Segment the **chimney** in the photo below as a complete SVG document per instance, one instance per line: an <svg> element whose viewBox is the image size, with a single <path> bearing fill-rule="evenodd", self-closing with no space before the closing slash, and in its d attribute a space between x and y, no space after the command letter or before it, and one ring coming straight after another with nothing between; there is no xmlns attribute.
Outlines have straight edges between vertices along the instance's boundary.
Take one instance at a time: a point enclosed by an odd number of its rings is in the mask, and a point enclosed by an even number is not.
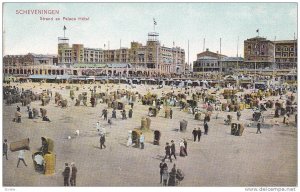
<svg viewBox="0 0 300 192"><path fill-rule="evenodd" d="M206 50L207 51L209 51L208 47Z"/></svg>

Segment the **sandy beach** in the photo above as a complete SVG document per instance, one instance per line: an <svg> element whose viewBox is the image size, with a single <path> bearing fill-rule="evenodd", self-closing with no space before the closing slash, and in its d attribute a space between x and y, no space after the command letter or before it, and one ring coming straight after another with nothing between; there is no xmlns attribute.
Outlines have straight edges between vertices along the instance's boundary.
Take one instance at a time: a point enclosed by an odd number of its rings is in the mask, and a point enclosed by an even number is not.
<svg viewBox="0 0 300 192"><path fill-rule="evenodd" d="M218 119L215 119L216 112L212 112L208 135L202 135L200 142L193 142L192 130L199 127L203 130L203 115L200 120L194 120L194 116L190 112L180 111L178 106L173 108L173 119L164 119L164 113L162 109L157 117L151 117L151 130L144 132L145 138L145 150L126 146L128 130L141 127L141 117L147 117L149 106L135 101L133 109L133 118L125 120L121 119L120 111L117 111L117 119L110 125L100 117L103 109L107 108L107 104L98 102L96 107L92 107L89 102L90 90L97 85L97 92L110 92L119 89L127 89L143 95L149 91L159 96L172 91L170 85L158 90L157 86L143 85L138 85L134 88L124 84L117 85L89 84L82 85L74 84L54 84L25 83L21 84L11 83L19 88L30 89L40 94L43 90L51 89L53 94L50 103L45 106L41 106L41 101L35 101L30 104L31 108L47 108L47 115L52 122L43 122L41 118L37 119L28 119L27 108L20 103L7 106L3 100L3 138L8 139L8 143L30 137L30 151L25 152L26 167L21 163L17 169L18 152L8 152L8 160L3 159L3 186L63 186L63 178L62 173L65 162L75 162L78 170L77 177L77 186L160 186L159 164L165 153L165 143L174 140L176 144L176 152L179 153L179 143L182 138L186 138L188 143L188 157L178 157L171 163L166 160L170 171L174 163L185 173L185 177L179 186L193 186L198 187L211 186L222 187L237 186L241 187L250 186L297 186L297 129L294 122L294 114L290 118L290 125L288 126L282 123L282 117L274 119L274 108L264 112L265 122L261 130L263 134L256 134L256 126L246 127L252 121L252 109L242 110L240 122L246 126L242 136L234 136L230 134L230 125L224 125L224 120L229 113L236 123L236 112L219 111ZM34 170L32 158L32 153L36 152L41 145L41 137L51 138L54 142L54 152L56 156L56 167L54 175L48 176L39 173ZM79 86L79 91L75 91L75 98L82 92L88 92L88 106L74 106L76 102L70 99L70 89L65 88ZM106 149L99 149L99 135L96 130L96 121L106 128ZM54 104L54 92L62 94L63 98L68 100L68 108L62 108ZM22 123L12 122L17 105L21 107ZM160 145L153 145L153 130L159 130L161 134ZM182 119L188 120L187 132L179 132L179 123ZM175 93L184 93L184 89L174 88ZM279 99L279 96L267 98L265 99ZM80 136L75 135L76 130L80 130ZM108 111L108 117L111 117L111 107ZM125 108L127 112L131 105L126 105ZM279 126L273 124L277 119ZM220 95L221 102L225 101ZM203 103L199 101L199 108ZM223 91L221 89L216 95Z"/></svg>

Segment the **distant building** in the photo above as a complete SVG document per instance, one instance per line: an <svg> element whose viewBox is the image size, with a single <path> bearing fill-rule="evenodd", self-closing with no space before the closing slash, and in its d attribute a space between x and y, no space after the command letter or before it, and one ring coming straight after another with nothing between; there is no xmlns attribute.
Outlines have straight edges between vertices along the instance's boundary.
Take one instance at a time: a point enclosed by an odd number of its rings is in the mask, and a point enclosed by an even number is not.
<svg viewBox="0 0 300 192"><path fill-rule="evenodd" d="M240 69L245 67L244 64L244 59L241 57L224 57L222 60L222 66L223 70L221 71L227 72L231 72L235 70L236 69Z"/></svg>
<svg viewBox="0 0 300 192"><path fill-rule="evenodd" d="M201 53L197 54L197 60L193 62L193 72L219 72L224 71L222 68L222 62L219 61L223 61L227 56L216 53L209 51L209 49L206 49L206 51Z"/></svg>
<svg viewBox="0 0 300 192"><path fill-rule="evenodd" d="M280 69L289 69L296 68L297 66L297 40L283 40L279 41L273 41L275 44L275 57L276 67Z"/></svg>
<svg viewBox="0 0 300 192"><path fill-rule="evenodd" d="M45 55L39 54L29 53L25 55L7 55L3 57L3 62L4 66L26 66L43 65L52 65L57 64L57 60L56 56L52 55Z"/></svg>
<svg viewBox="0 0 300 192"><path fill-rule="evenodd" d="M270 41L265 38L257 36L258 37L251 38L244 41L244 62L245 68L255 69L275 68L275 60L274 56L275 46L274 42Z"/></svg>

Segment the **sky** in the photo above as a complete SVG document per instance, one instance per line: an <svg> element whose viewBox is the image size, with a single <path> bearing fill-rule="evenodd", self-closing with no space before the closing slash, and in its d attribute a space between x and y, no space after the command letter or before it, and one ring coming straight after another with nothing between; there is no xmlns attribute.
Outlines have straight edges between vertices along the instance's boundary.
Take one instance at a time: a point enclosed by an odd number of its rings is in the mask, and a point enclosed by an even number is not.
<svg viewBox="0 0 300 192"><path fill-rule="evenodd" d="M203 42L205 37L205 47L214 52L220 51L220 37L221 39L221 53L230 56L243 55L243 40L257 36L256 30L259 29L259 36L265 37L270 40L283 40L294 39L294 32L297 37L297 3L3 3L3 55L24 54L30 53L43 54L57 54L57 40L64 35L63 29L66 25L66 35L70 40L70 44L80 43L89 48L104 48L104 44L110 44L110 49L117 49L121 46L129 48L132 41L136 41L145 44L147 40L147 33L153 31L153 17L157 23L155 29L159 34L159 39L162 45L170 47L174 44L186 50L186 61L192 62L196 60L196 55L203 51ZM59 14L55 15L21 14L16 14L16 10L59 10ZM65 21L63 17L77 18L82 17L88 17L88 21ZM41 21L40 17L49 18L53 17L54 21ZM55 18L61 18L57 22ZM189 55L188 52L188 41L189 43Z"/></svg>

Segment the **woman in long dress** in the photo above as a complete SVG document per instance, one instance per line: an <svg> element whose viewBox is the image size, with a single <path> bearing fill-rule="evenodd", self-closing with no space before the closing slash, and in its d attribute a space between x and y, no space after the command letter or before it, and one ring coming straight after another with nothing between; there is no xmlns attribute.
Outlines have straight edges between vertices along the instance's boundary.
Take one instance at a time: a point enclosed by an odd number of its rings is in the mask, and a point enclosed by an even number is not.
<svg viewBox="0 0 300 192"><path fill-rule="evenodd" d="M180 147L180 156L185 157L186 156L184 143L182 140L179 145Z"/></svg>

